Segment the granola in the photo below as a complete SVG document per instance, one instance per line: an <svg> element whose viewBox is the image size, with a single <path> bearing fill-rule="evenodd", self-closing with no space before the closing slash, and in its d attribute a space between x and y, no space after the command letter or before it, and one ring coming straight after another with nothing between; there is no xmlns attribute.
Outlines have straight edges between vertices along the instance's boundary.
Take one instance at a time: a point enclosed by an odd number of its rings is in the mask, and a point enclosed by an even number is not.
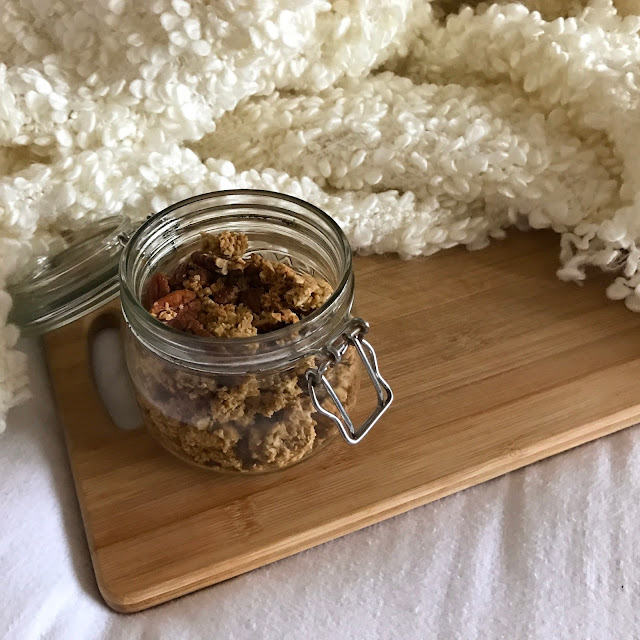
<svg viewBox="0 0 640 640"><path fill-rule="evenodd" d="M303 358L288 370L230 377L199 373L165 361L147 351L135 341L132 346L134 383L146 426L164 447L188 462L214 469L248 473L283 468L304 459L338 432L331 421L314 410L308 393L305 373L314 363L312 357ZM150 280L142 300L152 316L168 326L192 335L230 339L260 335L298 322L323 305L333 293L330 284L318 277L297 271L285 263L270 260L257 253L248 254L248 240L245 234L225 232L218 235L204 235L200 247L168 274L156 273ZM347 410L353 406L359 382L357 359L354 349L350 347L341 360L329 368L326 375Z"/></svg>

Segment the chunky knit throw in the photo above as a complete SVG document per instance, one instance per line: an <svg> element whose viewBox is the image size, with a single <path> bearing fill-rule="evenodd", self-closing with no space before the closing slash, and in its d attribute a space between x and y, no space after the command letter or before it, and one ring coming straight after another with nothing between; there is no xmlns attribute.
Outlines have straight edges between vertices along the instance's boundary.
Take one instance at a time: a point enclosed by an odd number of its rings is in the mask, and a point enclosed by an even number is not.
<svg viewBox="0 0 640 640"><path fill-rule="evenodd" d="M588 264L614 272L607 294L640 311L640 0L594 0L586 5L576 0L540 0L459 8L456 1L398 0L147 0L3 0L0 23L0 429L7 411L28 389L23 357L15 349L18 330L5 324L11 302L5 286L34 255L61 249L67 232L122 211L137 221L170 203L201 192L237 187L279 190L313 202L335 217L358 251L399 253L405 257L430 254L457 244L480 249L516 222L559 232L560 278L581 280Z"/></svg>

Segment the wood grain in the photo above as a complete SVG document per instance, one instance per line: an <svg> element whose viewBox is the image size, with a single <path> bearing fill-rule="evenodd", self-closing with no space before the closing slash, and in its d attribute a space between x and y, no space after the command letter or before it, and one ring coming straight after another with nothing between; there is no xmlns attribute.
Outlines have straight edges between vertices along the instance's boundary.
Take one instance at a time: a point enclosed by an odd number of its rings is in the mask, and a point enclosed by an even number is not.
<svg viewBox="0 0 640 640"><path fill-rule="evenodd" d="M382 372L394 390L397 401L361 444L352 448L339 440L312 459L289 470L253 478L227 476L192 468L167 455L142 430L120 431L112 423L95 389L89 358L90 337L100 328L118 324L117 303L47 335L46 344L51 374L98 584L107 604L119 611L138 611L239 574L630 425L640 417L637 381L640 377L640 317L605 299L603 283L595 278L582 287L557 281L557 236L535 233L516 235L479 253L456 249L425 259L405 262L393 257L356 258L358 313L370 321Z"/></svg>

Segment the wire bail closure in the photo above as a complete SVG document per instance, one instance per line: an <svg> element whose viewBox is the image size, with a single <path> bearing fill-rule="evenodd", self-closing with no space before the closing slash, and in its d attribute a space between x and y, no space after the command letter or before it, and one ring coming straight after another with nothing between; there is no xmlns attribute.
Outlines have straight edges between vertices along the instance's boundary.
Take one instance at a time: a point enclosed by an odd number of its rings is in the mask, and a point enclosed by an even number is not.
<svg viewBox="0 0 640 640"><path fill-rule="evenodd" d="M340 430L344 439L350 444L358 444L388 408L393 400L393 392L380 373L375 352L372 346L362 337L370 330L367 322L361 318L351 318L338 338L321 350L319 355L321 362L317 367L308 369L305 374L308 385L309 394L316 410L334 422ZM331 384L325 375L329 367L340 361L350 345L355 347L363 363L377 394L377 407L362 425L357 430L344 408ZM318 398L317 391L318 386L323 387L339 413L332 412L323 407Z"/></svg>

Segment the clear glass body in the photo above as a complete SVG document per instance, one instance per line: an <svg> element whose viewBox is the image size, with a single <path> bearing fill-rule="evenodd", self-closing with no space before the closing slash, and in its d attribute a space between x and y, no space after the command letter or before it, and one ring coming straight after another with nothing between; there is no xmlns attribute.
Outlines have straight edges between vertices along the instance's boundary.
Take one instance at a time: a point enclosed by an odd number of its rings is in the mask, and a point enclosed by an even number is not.
<svg viewBox="0 0 640 640"><path fill-rule="evenodd" d="M207 194L178 203L149 219L132 237L122 255L120 273L121 297L125 322L125 352L128 368L146 428L164 448L185 461L209 469L234 473L258 473L286 468L310 456L339 433L332 421L315 411L307 391L306 370L317 365L321 349L340 334L351 315L354 287L350 247L343 233L330 217L310 205L289 196L267 192L240 190ZM256 252L269 259L283 261L299 271L321 276L333 286L333 294L322 307L296 324L250 338L214 338L193 336L173 329L154 319L140 303L145 286L155 271L169 271L195 248L202 232L219 233L226 230L248 234L250 254ZM340 361L331 365L325 374L348 412L355 405L359 383L359 359L351 346Z"/></svg>

